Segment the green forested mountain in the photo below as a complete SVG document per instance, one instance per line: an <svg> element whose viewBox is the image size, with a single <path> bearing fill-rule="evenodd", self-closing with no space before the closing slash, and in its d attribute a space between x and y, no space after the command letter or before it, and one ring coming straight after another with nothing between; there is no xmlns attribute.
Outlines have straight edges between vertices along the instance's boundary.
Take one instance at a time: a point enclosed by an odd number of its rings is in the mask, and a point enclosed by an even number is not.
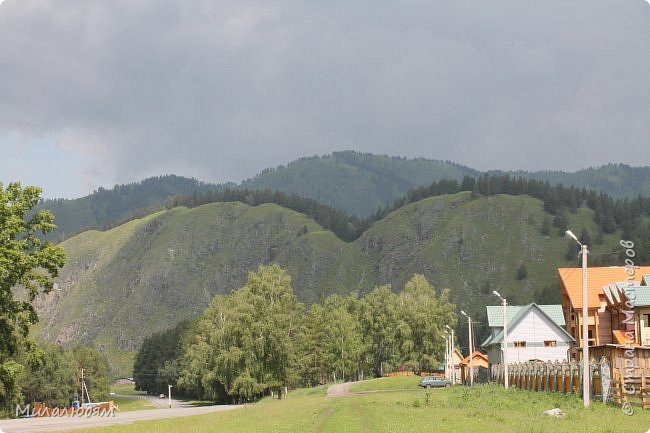
<svg viewBox="0 0 650 433"><path fill-rule="evenodd" d="M302 158L283 166L265 169L258 175L237 185L233 183L216 185L172 175L150 178L138 183L119 185L109 190L101 188L89 196L68 200L64 199L48 200L39 206L53 210L59 227L48 237L53 240L61 240L87 229L103 230L137 216L142 216L163 208L167 198L180 195L185 196L233 188L276 191L299 195L316 201L360 218L364 218L376 212L379 207L385 208L414 188L425 186L442 179L451 179L459 181L465 176L478 177L479 171L447 161L428 160L423 158L411 159L344 151L318 157ZM489 172L545 181L555 184L561 183L566 186L577 186L604 192L615 197L633 197L650 194L650 167L631 167L621 164L610 164L605 166L568 173L557 171L527 172Z"/></svg>
<svg viewBox="0 0 650 433"><path fill-rule="evenodd" d="M89 229L103 229L119 224L130 218L150 214L152 209L159 209L167 198L171 196L184 195L203 192L217 188L215 185L204 183L197 180L173 175L147 178L140 182L116 186L110 190L101 188L89 195L78 199L54 199L46 200L38 205L36 209L47 209L52 211L56 219L57 229L50 234L47 238L57 241Z"/></svg>
<svg viewBox="0 0 650 433"><path fill-rule="evenodd" d="M241 187L260 190L266 189L304 196L360 217L366 217L377 211L378 208L387 206L410 190L443 179L454 179L459 181L466 175L477 176L481 173L476 170L447 161L432 160L421 158L411 159L346 151L340 151L329 155L298 159L285 166L265 170L257 176L241 183Z"/></svg>
<svg viewBox="0 0 650 433"><path fill-rule="evenodd" d="M547 181L553 184L560 184L600 191L617 198L631 198L650 195L650 167L633 167L623 164L609 164L598 167L579 170L575 172L549 171L528 172L519 170L506 172L500 171L489 172L495 174L508 174L512 176L520 176L526 178Z"/></svg>
<svg viewBox="0 0 650 433"><path fill-rule="evenodd" d="M64 344L95 342L110 354L114 369L126 374L130 368L132 354L146 336L201 313L215 294L225 294L243 285L248 273L262 264L276 263L289 270L298 299L308 304L332 293L366 293L377 285L389 284L398 292L414 273L423 274L437 289L450 288L452 301L460 308L469 310L480 323L485 305L496 303L490 292L497 287L513 303L556 301L558 296L556 267L576 264L575 255L567 254L570 244L549 221L555 218L546 212L542 201L526 196L493 195L488 197L468 192L455 194L428 198L401 207L375 223L353 242L345 242L303 214L272 204L252 206L238 202L208 204L189 209L181 207L149 215L104 232L89 230L62 243L69 258L54 291L38 300L41 321L36 332L43 339ZM591 247L593 260L617 254L620 232L602 233L594 223L592 209L581 208L562 214L566 224L579 234L585 229L596 239Z"/></svg>
<svg viewBox="0 0 650 433"><path fill-rule="evenodd" d="M58 228L49 235L50 239L58 241L88 229L103 230L137 216L143 216L162 208L169 197L235 188L257 190L267 190L299 195L359 217L366 217L381 207L385 207L411 189L442 179L461 179L466 175L479 175L477 171L454 163L422 159L410 159L344 151L320 157L302 158L283 166L265 169L258 175L238 185L231 183L217 185L173 175L149 178L137 183L118 185L111 189L100 188L88 196L77 199L57 199L44 201L39 207L51 210L56 217Z"/></svg>

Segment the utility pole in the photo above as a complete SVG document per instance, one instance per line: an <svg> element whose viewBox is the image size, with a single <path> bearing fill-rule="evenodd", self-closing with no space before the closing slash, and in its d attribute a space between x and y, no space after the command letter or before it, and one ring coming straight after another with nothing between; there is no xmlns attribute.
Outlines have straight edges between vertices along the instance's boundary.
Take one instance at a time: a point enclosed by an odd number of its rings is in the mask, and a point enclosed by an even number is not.
<svg viewBox="0 0 650 433"><path fill-rule="evenodd" d="M575 240L581 246L582 272L582 341L583 375L583 400L585 409L590 406L590 374L589 361L588 310L587 264L588 249L587 245L580 242L573 232L567 229L566 235Z"/></svg>
<svg viewBox="0 0 650 433"><path fill-rule="evenodd" d="M455 347L454 340L454 329L447 325L444 326L451 331L450 351L449 350L450 356L450 364L452 375L451 373L451 378L452 384L455 384L455 368L453 360L454 348Z"/></svg>
<svg viewBox="0 0 650 433"><path fill-rule="evenodd" d="M469 331L470 354L469 364L470 366L470 386L473 386L473 346L474 348L473 339L472 324L471 317L468 317Z"/></svg>
<svg viewBox="0 0 650 433"><path fill-rule="evenodd" d="M507 348L507 321L508 323L507 314L507 303L506 299L501 296L496 290L492 292L501 299L503 304L503 320L504 330L503 353L504 375L504 388L508 390L508 371Z"/></svg>
<svg viewBox="0 0 650 433"><path fill-rule="evenodd" d="M449 356L449 352L450 342L449 344L450 337L449 333L446 331L444 331L446 336L445 339L445 377L450 380L450 372L451 374L450 367Z"/></svg>
<svg viewBox="0 0 650 433"><path fill-rule="evenodd" d="M171 393L172 385L168 385L168 396L169 408L173 407L172 406Z"/></svg>
<svg viewBox="0 0 650 433"><path fill-rule="evenodd" d="M469 353L470 351L469 358L470 380L470 386L473 386L473 347L472 328L472 324L471 317L466 314L465 312L461 310L461 314L468 318L468 337Z"/></svg>
<svg viewBox="0 0 650 433"><path fill-rule="evenodd" d="M450 334L448 344L448 356L449 376L449 380L453 382L453 363L452 344L453 338Z"/></svg>

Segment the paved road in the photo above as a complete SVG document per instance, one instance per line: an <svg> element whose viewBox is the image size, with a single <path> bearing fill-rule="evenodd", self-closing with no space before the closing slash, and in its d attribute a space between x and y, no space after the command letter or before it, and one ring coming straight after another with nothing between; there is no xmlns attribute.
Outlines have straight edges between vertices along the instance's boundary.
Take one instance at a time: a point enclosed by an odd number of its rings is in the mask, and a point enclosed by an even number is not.
<svg viewBox="0 0 650 433"><path fill-rule="evenodd" d="M0 420L0 431L7 433L26 433L47 432L64 431L84 428L99 427L117 424L130 424L136 421L141 421L197 415L240 408L244 405L217 405L213 406L193 407L174 407L170 409L145 410L126 412L116 412L114 417L53 417Z"/></svg>

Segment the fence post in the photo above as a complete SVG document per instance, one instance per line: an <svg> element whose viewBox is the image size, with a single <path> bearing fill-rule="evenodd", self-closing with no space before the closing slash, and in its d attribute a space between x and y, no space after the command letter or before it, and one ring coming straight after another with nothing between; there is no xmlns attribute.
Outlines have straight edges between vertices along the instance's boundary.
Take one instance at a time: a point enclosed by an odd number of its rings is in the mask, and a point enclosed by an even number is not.
<svg viewBox="0 0 650 433"><path fill-rule="evenodd" d="M608 362L604 355L602 356L599 364L601 387L601 394L603 403L607 403L610 395L611 377L610 367Z"/></svg>
<svg viewBox="0 0 650 433"><path fill-rule="evenodd" d="M543 382L542 389L545 392L549 392L550 376L550 371L551 373L550 367L551 363L549 362L545 362L542 367L543 374L542 379Z"/></svg>
<svg viewBox="0 0 650 433"><path fill-rule="evenodd" d="M591 392L590 399L593 400L597 396L595 395L602 396L601 383L601 379L599 369L596 360L592 357L589 363L589 373L588 380L590 380L590 394Z"/></svg>
<svg viewBox="0 0 650 433"><path fill-rule="evenodd" d="M576 372L578 375L578 379L577 377L578 382L580 380L579 373L579 367L575 360L571 360L569 364L569 370L570 374L569 383L570 388L569 392L571 393L575 393L577 387L580 390L579 383L576 386Z"/></svg>

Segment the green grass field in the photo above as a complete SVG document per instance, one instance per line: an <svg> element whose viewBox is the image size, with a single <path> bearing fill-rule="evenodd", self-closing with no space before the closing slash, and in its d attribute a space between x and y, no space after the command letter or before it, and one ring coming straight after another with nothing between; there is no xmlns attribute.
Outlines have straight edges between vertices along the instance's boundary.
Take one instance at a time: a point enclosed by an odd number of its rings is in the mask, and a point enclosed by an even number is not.
<svg viewBox="0 0 650 433"><path fill-rule="evenodd" d="M482 385L471 388L459 386L448 389L423 390L416 387L419 377L399 377L371 380L352 386L351 392L378 391L351 397L326 397L326 386L290 392L287 399L279 401L268 398L239 410L192 417L171 419L89 430L75 430L75 432L110 433L142 433L154 431L158 433L269 432L297 433L344 432L450 432L543 433L547 432L618 433L642 433L650 427L650 412L637 411L633 416L626 416L619 408L596 402L588 409L583 409L581 400L573 396L530 392L512 389L507 392L497 385ZM543 416L542 411L557 407L568 413L565 418L559 419Z"/></svg>
<svg viewBox="0 0 650 433"><path fill-rule="evenodd" d="M129 411L151 409L157 409L149 400L137 398L115 397L111 397L111 399L118 407L120 412L124 412Z"/></svg>
<svg viewBox="0 0 650 433"><path fill-rule="evenodd" d="M152 404L150 400L146 399L147 394L143 391L135 391L134 384L113 384L111 387L111 391L119 395L109 397L118 407L120 412L149 409L154 409L157 407Z"/></svg>

